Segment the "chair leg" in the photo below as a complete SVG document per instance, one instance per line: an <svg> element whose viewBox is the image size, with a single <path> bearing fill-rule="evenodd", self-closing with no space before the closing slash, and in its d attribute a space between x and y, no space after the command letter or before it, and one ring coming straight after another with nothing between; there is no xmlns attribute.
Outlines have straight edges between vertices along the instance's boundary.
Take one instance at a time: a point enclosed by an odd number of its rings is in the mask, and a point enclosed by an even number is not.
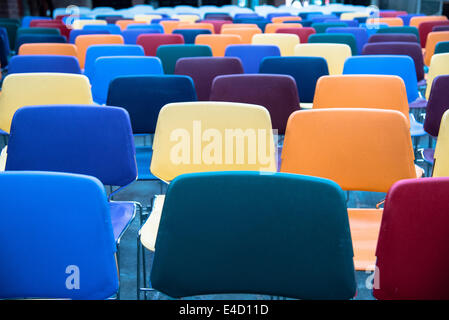
<svg viewBox="0 0 449 320"><path fill-rule="evenodd" d="M138 235L137 238L137 276L136 274L137 282L137 288L136 286L137 292L137 300L140 300L140 235Z"/></svg>
<svg viewBox="0 0 449 320"><path fill-rule="evenodd" d="M117 260L117 266L119 278L119 285L117 293L117 300L120 300L120 289L121 285L120 276L120 245L119 240L116 245L117 250L116 254Z"/></svg>

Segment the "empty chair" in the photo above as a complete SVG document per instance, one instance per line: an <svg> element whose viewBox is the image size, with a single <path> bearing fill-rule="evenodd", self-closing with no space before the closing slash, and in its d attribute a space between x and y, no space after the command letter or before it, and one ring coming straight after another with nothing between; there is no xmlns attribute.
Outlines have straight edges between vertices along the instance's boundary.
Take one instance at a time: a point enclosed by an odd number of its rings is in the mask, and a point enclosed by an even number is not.
<svg viewBox="0 0 449 320"><path fill-rule="evenodd" d="M432 57L427 77L427 81L426 98L429 99L433 82L436 77L440 75L444 75L449 74L449 53L442 53L444 54L439 54L435 55Z"/></svg>
<svg viewBox="0 0 449 320"><path fill-rule="evenodd" d="M342 27L335 28L337 27L327 28L327 33L350 34L354 35L356 41L357 49L357 54L362 54L362 52L363 48L368 41L369 36L368 33L365 28L353 27L346 27L340 28Z"/></svg>
<svg viewBox="0 0 449 320"><path fill-rule="evenodd" d="M113 235L107 198L103 186L96 178L83 175L36 172L2 172L0 178L0 240L8 245L0 248L0 258L2 262L0 269L0 298L8 299L38 298L47 299L107 299L115 295L119 286L118 282ZM71 275L75 276L73 283L69 280Z"/></svg>
<svg viewBox="0 0 449 320"><path fill-rule="evenodd" d="M241 37L241 43L244 44L251 44L253 36L256 34L260 34L263 32L258 28L229 28L227 29L223 29L221 33L222 34L226 34L237 35Z"/></svg>
<svg viewBox="0 0 449 320"><path fill-rule="evenodd" d="M436 26L449 26L449 21L445 20L447 21L431 21L423 22L419 24L418 29L420 35L421 43L422 48L426 48L427 39L429 34L433 32L433 28Z"/></svg>
<svg viewBox="0 0 449 320"><path fill-rule="evenodd" d="M119 35L81 35L76 38L75 43L78 49L78 57L81 69L84 69L87 49L92 45L103 44L103 45L110 44L124 44L123 36Z"/></svg>
<svg viewBox="0 0 449 320"><path fill-rule="evenodd" d="M111 34L121 34L121 30L120 27L114 24L108 24L106 25L85 25L82 30L89 31L94 31L98 32L105 31L109 32Z"/></svg>
<svg viewBox="0 0 449 320"><path fill-rule="evenodd" d="M434 54L448 53L449 51L449 41L441 41L443 42L438 42L436 45Z"/></svg>
<svg viewBox="0 0 449 320"><path fill-rule="evenodd" d="M266 57L279 56L281 55L281 53L278 46L274 45L231 45L226 49L225 56L232 57L236 57L240 59L242 63L243 67L245 73L258 73L261 61Z"/></svg>
<svg viewBox="0 0 449 320"><path fill-rule="evenodd" d="M390 27L400 27L404 26L403 20L401 18L395 17L382 17L380 18L374 18L368 19L366 23L369 24L377 23L378 24L385 24L389 26Z"/></svg>
<svg viewBox="0 0 449 320"><path fill-rule="evenodd" d="M15 51L18 52L23 44L32 43L66 43L66 41L64 37L59 35L41 35L37 34L35 35L25 35L18 37L16 42Z"/></svg>
<svg viewBox="0 0 449 320"><path fill-rule="evenodd" d="M95 72L95 61L99 58L105 56L144 56L144 52L141 46L137 45L90 45L86 52L84 73L92 82Z"/></svg>
<svg viewBox="0 0 449 320"><path fill-rule="evenodd" d="M324 179L284 174L263 175L245 172L191 174L180 176L172 182L166 196L151 274L151 282L154 288L172 297L179 297L218 293L255 293L303 299L351 299L355 294L356 286L352 259L353 255L344 195L335 183ZM217 250L224 256L237 258L239 263L231 269L217 257ZM198 253L194 259L187 259L188 246L194 246ZM184 207L178 205L185 195L192 200ZM176 225L184 225L184 231L177 230ZM266 260L267 252L271 252L268 264ZM280 211L285 213L279 216L273 214ZM322 202L316 201L317 197L326 200ZM302 205L297 204L292 198L297 199ZM229 202L222 199L234 199ZM293 224L296 228L287 228ZM272 237L266 237L268 231ZM185 261L181 265L176 261ZM268 281L266 274L271 274Z"/></svg>
<svg viewBox="0 0 449 320"><path fill-rule="evenodd" d="M164 29L164 33L167 34L171 34L173 30L177 29L179 25L180 23L181 25L181 21L177 20L166 20L164 21L160 21L160 25L162 25Z"/></svg>
<svg viewBox="0 0 449 320"><path fill-rule="evenodd" d="M172 31L172 34L178 34L182 35L186 44L194 44L196 36L202 34L211 34L210 30L204 29L176 29Z"/></svg>
<svg viewBox="0 0 449 320"><path fill-rule="evenodd" d="M24 44L19 47L18 55L57 55L72 56L78 58L77 48L74 44L60 43L27 43L29 44Z"/></svg>
<svg viewBox="0 0 449 320"><path fill-rule="evenodd" d="M19 29L19 23L16 22L0 21L0 28L5 28L8 36L9 44L10 48L15 48L17 30Z"/></svg>
<svg viewBox="0 0 449 320"><path fill-rule="evenodd" d="M210 24L213 26L214 32L216 34L220 34L222 29L222 27L223 25L232 23L232 21L228 20L212 20L206 19L208 20L202 20L202 22Z"/></svg>
<svg viewBox="0 0 449 320"><path fill-rule="evenodd" d="M252 40L252 44L263 45L275 45L279 47L282 56L290 56L294 55L294 50L295 46L299 44L299 37L295 35L289 34L280 34L277 33L273 34L258 34L254 35Z"/></svg>
<svg viewBox="0 0 449 320"><path fill-rule="evenodd" d="M286 24L282 23L269 23L265 25L264 33L276 33L276 31L280 28L284 28ZM300 28L303 26L299 23L289 23L288 26L290 28Z"/></svg>
<svg viewBox="0 0 449 320"><path fill-rule="evenodd" d="M210 31L213 35L215 33L215 29L213 24L204 22L200 23L190 23L182 22L176 27L179 29L206 29Z"/></svg>
<svg viewBox="0 0 449 320"><path fill-rule="evenodd" d="M241 40L240 36L236 35L218 34L208 35L198 35L195 40L195 44L200 45L208 45L211 49L214 57L222 57L225 55L225 51L228 46L231 45L241 44Z"/></svg>
<svg viewBox="0 0 449 320"><path fill-rule="evenodd" d="M296 28L290 28L287 26L283 27L285 28L280 28L276 30L276 33L280 33L295 34L300 38L300 43L307 43L308 41L309 36L316 33L315 29L310 27Z"/></svg>
<svg viewBox="0 0 449 320"><path fill-rule="evenodd" d="M71 30L68 26L60 21L49 21L45 20L43 21L38 21L36 22L34 27L47 28L52 28L56 30L59 30L60 34L67 40L68 40ZM33 24L33 20L29 25Z"/></svg>
<svg viewBox="0 0 449 320"><path fill-rule="evenodd" d="M191 77L193 80L197 96L199 101L205 101L209 100L212 83L215 77L220 75L241 74L244 72L242 64L238 58L232 57L195 57L191 58L182 58L177 61L174 73L178 75L185 75Z"/></svg>
<svg viewBox="0 0 449 320"><path fill-rule="evenodd" d="M448 203L445 199L449 190L449 178L427 178L405 180L395 183L389 191L385 201L384 210L376 253L377 258L373 294L377 299L392 300L447 300L449 297L447 289L449 283L446 274L449 263L446 253L448 249Z"/></svg>
<svg viewBox="0 0 449 320"><path fill-rule="evenodd" d="M158 34L162 33L158 30L152 29L139 29L135 28L137 29L127 29L122 31L122 35L124 39L124 43L127 44L136 44L138 37L143 34Z"/></svg>
<svg viewBox="0 0 449 320"><path fill-rule="evenodd" d="M86 76L74 74L48 73L26 73L22 74L15 74L9 75L3 80L2 93L0 96L0 129L9 133L12 118L17 109L27 106L33 105L70 104L93 104L89 81Z"/></svg>
<svg viewBox="0 0 449 320"><path fill-rule="evenodd" d="M81 72L77 58L72 56L48 55L25 55L21 56L16 56L12 57L9 63L8 74L21 73L26 73L49 72L68 73L81 74Z"/></svg>
<svg viewBox="0 0 449 320"><path fill-rule="evenodd" d="M424 57L424 63L428 66L430 66L431 59L434 54L435 48L437 43L440 42L445 41L449 41L449 31L446 31L442 32L433 32L429 33L427 40Z"/></svg>
<svg viewBox="0 0 449 320"><path fill-rule="evenodd" d="M273 129L277 129L279 134L284 134L287 120L291 113L299 109L299 102L298 93L295 81L291 76L284 75L262 74L247 74L243 75L229 75L216 77L212 85L210 99L212 101L221 101L245 103L261 105L268 109L270 113Z"/></svg>
<svg viewBox="0 0 449 320"><path fill-rule="evenodd" d="M445 16L414 16L416 17L412 17L409 24L410 24L410 26L418 28L421 23L429 21L446 21L449 19Z"/></svg>
<svg viewBox="0 0 449 320"><path fill-rule="evenodd" d="M142 46L145 52L145 55L150 56L156 56L157 49L160 45L179 44L185 44L184 39L182 35L178 34L147 34L145 35L140 35L138 38L136 43L141 46Z"/></svg>
<svg viewBox="0 0 449 320"><path fill-rule="evenodd" d="M19 28L17 31L17 35L15 36L19 37L25 35L33 35L37 34L42 35L61 35L60 30L55 28L46 28L38 27L34 27L32 28Z"/></svg>
<svg viewBox="0 0 449 320"><path fill-rule="evenodd" d="M345 34L341 33L332 34L324 33L320 33L318 34L314 34L309 37L308 42L309 43L333 43L344 44L348 45L351 49L352 56L353 55L357 55L358 53L357 45L355 37L351 34L349 33Z"/></svg>
<svg viewBox="0 0 449 320"><path fill-rule="evenodd" d="M306 104L312 103L314 97L316 84L319 78L329 74L326 60L321 57L266 57L261 61L259 72L261 73L276 74L284 74L292 76L295 80L302 108Z"/></svg>
<svg viewBox="0 0 449 320"><path fill-rule="evenodd" d="M343 70L344 64L347 58L352 56L351 49L348 45L344 44L326 43L309 43L307 44L301 44L296 46L294 52L296 56L302 56L323 57L327 61L329 73L331 75L342 74Z"/></svg>
<svg viewBox="0 0 449 320"><path fill-rule="evenodd" d="M314 23L310 26L315 29L316 33L326 33L327 29L333 27L347 27L347 26L344 22L336 23L327 23L322 22L318 23Z"/></svg>
<svg viewBox="0 0 449 320"><path fill-rule="evenodd" d="M449 113L446 109L442 117L435 150L434 158L433 177L449 177L449 159L448 155L449 145Z"/></svg>
<svg viewBox="0 0 449 320"><path fill-rule="evenodd" d="M132 24L128 26L127 26L126 30L143 29L149 31L148 33L164 33L164 30L162 26L158 24L148 24L140 25L136 24ZM124 29L123 31L125 31Z"/></svg>
<svg viewBox="0 0 449 320"><path fill-rule="evenodd" d="M140 75L163 74L163 71L161 62L157 57L135 56L104 56L96 59L92 81L92 93L94 101L100 104L106 103L109 85L112 80L116 77L126 75Z"/></svg>
<svg viewBox="0 0 449 320"><path fill-rule="evenodd" d="M407 33L377 33L379 34L374 34L369 37L369 43L384 42L418 42L418 39L415 34Z"/></svg>
<svg viewBox="0 0 449 320"><path fill-rule="evenodd" d="M174 74L176 64L178 59L186 57L208 57L212 56L212 52L210 47L205 45L190 45L163 45L158 47L156 56L161 60L164 71L164 73L169 74Z"/></svg>
<svg viewBox="0 0 449 320"><path fill-rule="evenodd" d="M329 179L340 185L343 190L358 191L387 192L393 183L399 180L410 178L416 178L413 150L407 120L401 112L390 110L358 109L324 109L295 112L291 115L288 122L282 153L281 172L309 175ZM375 262L375 251L382 214L382 209L348 209L354 252L355 270L373 270Z"/></svg>
<svg viewBox="0 0 449 320"><path fill-rule="evenodd" d="M104 20L100 20L86 19L78 19L72 22L74 23L71 24L71 28L76 30L77 29L83 29L84 26L89 25L105 25L108 23Z"/></svg>
<svg viewBox="0 0 449 320"><path fill-rule="evenodd" d="M76 29L78 30L72 29L70 33L69 39L69 43L70 43L74 44L76 40L77 37L81 35L90 35L97 34L95 35L107 34L111 34L111 32L107 30L99 30L93 29L95 30L85 29Z"/></svg>
<svg viewBox="0 0 449 320"><path fill-rule="evenodd" d="M418 29L416 27L410 26L403 26L401 27L394 27L382 28L378 29L377 34L399 34L397 33L404 34L411 34L415 35L418 41L419 42L420 42L420 38Z"/></svg>

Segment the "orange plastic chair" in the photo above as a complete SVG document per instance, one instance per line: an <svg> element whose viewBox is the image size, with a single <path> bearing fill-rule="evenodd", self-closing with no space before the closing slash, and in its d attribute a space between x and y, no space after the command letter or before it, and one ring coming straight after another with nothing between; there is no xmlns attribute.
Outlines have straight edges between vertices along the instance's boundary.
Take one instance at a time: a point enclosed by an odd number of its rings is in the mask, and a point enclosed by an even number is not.
<svg viewBox="0 0 449 320"><path fill-rule="evenodd" d="M222 57L225 55L225 51L228 45L238 44L242 44L241 37L237 35L215 34L201 34L196 36L195 40L195 44L202 45L206 45L210 46L214 57Z"/></svg>
<svg viewBox="0 0 449 320"><path fill-rule="evenodd" d="M291 16L286 16L282 17L275 17L271 19L272 23L283 23L285 21L301 21L302 19L301 17Z"/></svg>
<svg viewBox="0 0 449 320"><path fill-rule="evenodd" d="M173 30L177 29L179 25L180 24L184 22L178 21L162 20L164 21L160 21L160 25L164 28L164 33L169 34L171 34Z"/></svg>
<svg viewBox="0 0 449 320"><path fill-rule="evenodd" d="M203 29L210 30L213 35L215 32L215 30L213 24L209 23L196 23L182 22L178 25L177 29Z"/></svg>
<svg viewBox="0 0 449 320"><path fill-rule="evenodd" d="M449 31L446 31L442 32L430 32L428 35L425 49L424 62L427 66L430 66L431 59L434 54L436 45L440 42L447 41L449 41Z"/></svg>
<svg viewBox="0 0 449 320"><path fill-rule="evenodd" d="M369 19L367 20L367 24L371 24L375 23L386 24L390 27L400 26L404 26L403 20L400 18L378 18L374 19Z"/></svg>
<svg viewBox="0 0 449 320"><path fill-rule="evenodd" d="M227 24L223 24L222 29L222 33L223 31L224 30L230 28L256 28L260 29L257 24L251 24L239 23L237 24L231 23Z"/></svg>
<svg viewBox="0 0 449 320"><path fill-rule="evenodd" d="M397 111L389 110L359 109L321 109L294 112L288 120L282 155L281 172L300 174L327 178L336 182L345 190L351 190L381 192L387 192L392 184L399 180L411 178L416 178L413 149L407 121L403 114ZM348 209L352 239L354 248L354 262L356 270L373 270L376 262L375 252L382 215L382 209Z"/></svg>
<svg viewBox="0 0 449 320"><path fill-rule="evenodd" d="M29 44L24 44L20 46L18 54L21 55L62 55L78 57L78 53L76 45L72 44L62 43L27 43Z"/></svg>
<svg viewBox="0 0 449 320"><path fill-rule="evenodd" d="M82 69L84 68L86 52L88 47L92 45L99 44L124 44L124 38L120 35L80 35L75 39L75 44L78 50L78 58L80 65Z"/></svg>
<svg viewBox="0 0 449 320"><path fill-rule="evenodd" d="M285 27L292 28L302 28L302 25L299 23L290 23L286 24L282 23L268 23L265 27L265 33L276 33L277 30L281 28L287 28Z"/></svg>
<svg viewBox="0 0 449 320"><path fill-rule="evenodd" d="M391 110L402 112L409 122L409 108L406 89L403 81L399 76L381 75L334 75L332 76L324 76L319 79L317 83L313 104L313 109L334 108L365 108Z"/></svg>
<svg viewBox="0 0 449 320"><path fill-rule="evenodd" d="M411 18L409 25L413 27L419 28L419 26L422 22L433 21L444 21L449 19L445 16L417 16Z"/></svg>
<svg viewBox="0 0 449 320"><path fill-rule="evenodd" d="M258 28L229 28L227 29L222 29L221 34L224 34L237 35L241 37L241 43L244 44L251 44L252 40L252 37L256 34L260 34L263 32Z"/></svg>
<svg viewBox="0 0 449 320"><path fill-rule="evenodd" d="M126 29L129 25L142 24L149 24L147 23L142 21L128 20L119 20L114 23L118 26L119 26L122 31Z"/></svg>

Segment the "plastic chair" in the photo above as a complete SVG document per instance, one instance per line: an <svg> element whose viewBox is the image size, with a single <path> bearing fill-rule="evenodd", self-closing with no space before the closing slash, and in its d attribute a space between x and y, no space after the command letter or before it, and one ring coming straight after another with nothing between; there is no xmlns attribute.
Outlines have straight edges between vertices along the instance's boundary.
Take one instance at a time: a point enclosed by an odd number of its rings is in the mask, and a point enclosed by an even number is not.
<svg viewBox="0 0 449 320"><path fill-rule="evenodd" d="M409 25L413 27L419 28L419 25L424 22L433 21L445 21L449 19L445 16L415 16L410 19L410 21Z"/></svg>
<svg viewBox="0 0 449 320"><path fill-rule="evenodd" d="M48 55L25 55L21 56L16 56L12 57L9 63L8 74L21 73L32 73L43 72L47 73L49 72L66 73L81 74L81 72L77 58L72 56Z"/></svg>
<svg viewBox="0 0 449 320"><path fill-rule="evenodd" d="M445 31L449 31L449 25L447 25L437 26L439 25L435 26L432 28L432 32Z"/></svg>
<svg viewBox="0 0 449 320"><path fill-rule="evenodd" d="M60 30L56 28L40 27L35 27L31 28L18 28L16 36L17 38L24 35L33 35L37 34L42 35L61 35Z"/></svg>
<svg viewBox="0 0 449 320"><path fill-rule="evenodd" d="M415 35L419 42L421 41L420 39L419 32L417 28L412 26L405 26L401 27L396 27L380 28L377 32L377 34L392 34L390 33L397 34L411 34Z"/></svg>
<svg viewBox="0 0 449 320"><path fill-rule="evenodd" d="M269 23L265 26L264 33L276 33L277 30L285 27L285 24L283 23ZM302 28L302 25L299 23L289 23L288 26L290 28Z"/></svg>
<svg viewBox="0 0 449 320"><path fill-rule="evenodd" d="M322 33L318 33L320 34L314 34L309 37L308 42L309 43L333 43L344 44L348 45L351 49L352 55L357 55L358 51L356 40L353 34L348 33L344 34L340 33L334 34Z"/></svg>
<svg viewBox="0 0 449 320"><path fill-rule="evenodd" d="M52 28L60 31L60 34L67 40L69 37L70 33L72 29L70 29L63 23L59 21L49 21L45 20L43 21L37 21L39 22L35 24L35 27L44 28Z"/></svg>
<svg viewBox="0 0 449 320"><path fill-rule="evenodd" d="M101 30L93 29L95 30L85 29L76 29L78 30L73 29L72 30L70 33L69 39L69 43L75 44L76 38L81 35L104 35L111 34L111 32L107 30Z"/></svg>
<svg viewBox="0 0 449 320"><path fill-rule="evenodd" d="M31 105L72 104L93 104L92 96L88 79L84 75L53 73L27 73L23 74L15 74L9 75L3 80L2 93L0 96L0 129L9 133L12 118L15 112L20 108ZM34 131L27 131L29 133Z"/></svg>
<svg viewBox="0 0 449 320"><path fill-rule="evenodd" d="M29 44L24 44L19 47L18 55L55 55L70 56L78 58L77 48L74 44L58 43L27 43Z"/></svg>
<svg viewBox="0 0 449 320"><path fill-rule="evenodd" d="M280 28L276 30L276 33L280 33L295 34L300 38L300 43L307 43L308 41L309 36L316 33L315 29L310 27L297 28L293 28L283 27L285 28Z"/></svg>
<svg viewBox="0 0 449 320"><path fill-rule="evenodd" d="M225 56L230 57L236 57L240 59L242 63L243 67L245 73L258 73L260 64L262 60L266 57L275 56L280 56L281 54L278 46L274 45L231 45L226 49Z"/></svg>
<svg viewBox="0 0 449 320"><path fill-rule="evenodd" d="M314 97L316 84L319 78L329 74L326 59L319 57L267 57L262 60L260 66L259 73L268 74L283 74L292 76L295 80L302 108L304 107L304 103L312 103Z"/></svg>
<svg viewBox="0 0 449 320"><path fill-rule="evenodd" d="M185 43L188 44L193 44L195 43L195 39L198 35L205 34L211 34L210 30L204 29L176 29L172 31L172 34L177 34L182 35Z"/></svg>
<svg viewBox="0 0 449 320"><path fill-rule="evenodd" d="M295 81L293 77L285 75L261 74L247 74L245 75L229 75L216 77L212 84L210 99L212 101L222 101L255 104L264 106L270 113L273 129L277 129L279 134L284 134L287 120L291 113L299 109L299 102L298 93Z"/></svg>
<svg viewBox="0 0 449 320"><path fill-rule="evenodd" d="M277 33L273 34L258 34L254 35L252 40L252 44L263 45L275 45L279 47L282 56L290 56L294 55L294 50L295 46L299 44L299 37L295 35L289 34L280 34Z"/></svg>
<svg viewBox="0 0 449 320"><path fill-rule="evenodd" d="M9 44L10 48L15 48L16 38L17 31L19 27L19 23L3 21L4 22L0 21L0 28L4 28L6 29L9 41Z"/></svg>
<svg viewBox="0 0 449 320"><path fill-rule="evenodd" d="M185 44L184 39L182 35L176 34L148 34L146 35L140 35L138 38L136 43L141 46L142 46L145 52L145 55L150 56L156 56L157 50L160 45L181 44Z"/></svg>
<svg viewBox="0 0 449 320"><path fill-rule="evenodd" d="M208 45L211 49L214 57L224 57L226 48L230 45L236 45L241 44L241 40L240 36L236 35L215 34L211 35L198 35L195 40L195 45Z"/></svg>
<svg viewBox="0 0 449 320"><path fill-rule="evenodd" d="M427 40L425 51L424 59L424 63L428 66L430 66L431 59L434 53L436 45L438 42L449 41L449 31L444 31L446 32L433 32L429 33Z"/></svg>
<svg viewBox="0 0 449 320"><path fill-rule="evenodd" d="M232 35L237 35L241 37L241 43L244 44L251 44L253 36L256 34L260 34L262 33L260 29L258 28L230 28L226 29L223 29L221 33L221 34Z"/></svg>
<svg viewBox="0 0 449 320"><path fill-rule="evenodd" d="M176 64L178 59L188 57L208 57L212 56L212 52L210 46L200 45L163 45L158 47L156 54L157 57L161 60L165 75L166 74L174 74Z"/></svg>
<svg viewBox="0 0 449 320"><path fill-rule="evenodd" d="M359 109L324 109L295 112L290 116L287 127L282 154L281 172L309 175L329 179L340 185L343 190L355 191L387 192L393 183L399 180L410 178L416 178L413 150L407 120L401 112L389 110ZM348 209L354 252L354 261L356 270L373 270L375 263L375 251L382 214L382 209Z"/></svg>
<svg viewBox="0 0 449 320"><path fill-rule="evenodd" d="M8 41L4 36L1 31L1 27L0 30L0 70L8 65L9 61L8 61L10 54L9 46Z"/></svg>
<svg viewBox="0 0 449 320"><path fill-rule="evenodd" d="M94 101L100 104L106 103L109 85L112 80L118 76L131 75L140 75L163 74L161 61L157 57L135 56L104 56L96 59L95 62L94 71L91 83L92 83L92 93Z"/></svg>
<svg viewBox="0 0 449 320"><path fill-rule="evenodd" d="M60 36L52 35L41 35L35 34L37 35L26 35L20 36L17 40L15 48L15 51L18 52L23 44L32 43L66 43L66 41L64 37L59 35Z"/></svg>
<svg viewBox="0 0 449 320"><path fill-rule="evenodd" d="M377 23L386 24L390 27L400 27L404 26L404 23L402 19L397 17L381 17L379 18L374 18L368 19L366 23L369 24Z"/></svg>
<svg viewBox="0 0 449 320"><path fill-rule="evenodd" d="M40 298L47 299L106 299L115 295L119 287L116 263L114 256L115 252L110 215L104 188L96 178L81 175L37 172L2 172L0 176L0 240L9 244L0 250L1 265L0 270L0 298L5 299Z"/></svg>
<svg viewBox="0 0 449 320"><path fill-rule="evenodd" d="M448 150L449 146L448 142L449 142L448 136L449 128L449 113L446 109L441 119L441 122L437 141L435 150L434 157L433 177L449 177L449 163Z"/></svg>
<svg viewBox="0 0 449 320"><path fill-rule="evenodd" d="M420 35L421 43L422 48L426 48L427 40L428 35L432 32L433 32L433 28L436 26L449 26L449 21L426 21L428 22L423 22L419 24L418 30Z"/></svg>
<svg viewBox="0 0 449 320"><path fill-rule="evenodd" d="M72 26L71 24L72 29L83 29L84 26L89 25L105 25L108 23L104 20L100 20L86 19L78 19L74 21L73 20Z"/></svg>
<svg viewBox="0 0 449 320"><path fill-rule="evenodd" d="M326 43L309 43L295 46L295 56L322 57L327 61L329 73L331 75L343 74L343 67L345 62L347 58L351 57L351 49L348 45L344 44Z"/></svg>
<svg viewBox="0 0 449 320"><path fill-rule="evenodd" d="M76 38L75 43L78 49L78 57L81 69L84 69L86 56L86 53L89 47L93 45L97 45L101 44L105 45L110 44L124 44L124 38L120 35L81 35Z"/></svg>
<svg viewBox="0 0 449 320"><path fill-rule="evenodd" d="M353 27L347 27L339 28L331 27L326 30L326 33L348 34L352 34L355 38L357 47L357 53L355 54L362 54L363 47L367 44L369 37L368 33L365 28Z"/></svg>
<svg viewBox="0 0 449 320"><path fill-rule="evenodd" d="M282 23L286 21L297 21L299 24L302 19L301 17L295 16L285 16L283 17L275 17L271 19L272 23Z"/></svg>
<svg viewBox="0 0 449 320"><path fill-rule="evenodd" d="M303 299L350 299L355 295L356 287L352 258L353 254L343 191L334 183L324 179L284 174L263 175L245 172L228 172L224 173L207 173L183 175L174 180L167 191L151 274L151 282L155 289L173 297L181 297L217 293L255 293ZM238 266L230 268L217 257L216 251L239 261ZM187 244L194 245L198 253L194 259L187 259ZM183 208L179 204L185 194L193 201ZM174 227L179 224L185 225L185 232L181 232ZM266 251L271 252L269 263L260 263L266 260ZM272 214L279 210L286 213L280 217ZM295 206L292 197L301 202L301 206ZM327 198L325 202L317 203L316 198ZM274 236L266 238L267 229ZM267 273L273 274L267 282ZM221 195L233 202L224 201ZM186 261L181 266L177 261ZM298 228L287 228L293 224ZM245 212L244 218L240 212ZM322 221L328 222L322 226Z"/></svg>
<svg viewBox="0 0 449 320"><path fill-rule="evenodd" d="M387 42L418 42L418 38L414 34L400 33L394 34L396 33L381 33L379 34L374 34L369 37L368 43Z"/></svg>
<svg viewBox="0 0 449 320"><path fill-rule="evenodd" d="M22 29L24 27L29 27L29 25L31 21L36 19L43 20L51 20L53 19L49 17L35 16L24 16L22 19L21 25Z"/></svg>
<svg viewBox="0 0 449 320"><path fill-rule="evenodd" d="M449 74L449 53L442 53L444 54L439 54L435 55L432 57L427 77L427 81L426 98L429 99L433 82L436 77L440 75L444 75Z"/></svg>
<svg viewBox="0 0 449 320"><path fill-rule="evenodd" d="M106 31L110 33L111 34L121 34L121 30L120 27L114 24L108 24L106 25L85 25L82 30L89 31L98 31L96 32Z"/></svg>
<svg viewBox="0 0 449 320"><path fill-rule="evenodd" d="M215 29L213 25L214 24L202 22L200 23L184 23L182 22L178 24L177 29L204 29L208 30L213 34L215 33Z"/></svg>
<svg viewBox="0 0 449 320"><path fill-rule="evenodd" d="M436 45L434 54L448 53L449 51L449 41L444 41L442 42L438 42Z"/></svg>
<svg viewBox="0 0 449 320"><path fill-rule="evenodd" d="M92 83L94 77L95 71L95 63L98 58L108 56L144 56L144 52L141 46L137 45L103 45L92 45L87 49L85 59L85 66L84 73L89 79Z"/></svg>
<svg viewBox="0 0 449 320"><path fill-rule="evenodd" d="M202 20L199 22L211 24L213 26L215 35L216 34L220 34L222 29L222 27L223 25L232 23L232 21L228 20L212 20L206 19L208 20Z"/></svg>
<svg viewBox="0 0 449 320"><path fill-rule="evenodd" d="M232 23L230 24L224 24L222 27L222 32L227 29L235 28L239 29L244 28L255 28L261 30L258 26L257 24L249 23Z"/></svg>
<svg viewBox="0 0 449 320"><path fill-rule="evenodd" d="M347 27L347 25L343 22L339 22L341 23L314 23L310 26L313 28L314 28L317 34L322 33L326 33L327 29L333 27Z"/></svg>
<svg viewBox="0 0 449 320"><path fill-rule="evenodd" d="M136 44L137 40L138 37L143 34L160 34L161 32L155 29L139 29L135 28L137 29L127 29L122 31L122 35L124 39L124 43L127 44Z"/></svg>
<svg viewBox="0 0 449 320"><path fill-rule="evenodd" d="M142 25L136 24L129 24L126 29L122 31L129 30L140 29L144 29L150 31L149 33L164 33L164 29L161 25L157 24L146 24Z"/></svg>
<svg viewBox="0 0 449 320"><path fill-rule="evenodd" d="M449 178L427 178L418 180L414 179L401 181L393 185L386 197L383 216L376 253L377 258L373 294L377 299L392 300L426 300L449 299L447 288L449 284L446 275L449 262L446 255L440 253L448 251L448 203L444 200L449 190Z"/></svg>
<svg viewBox="0 0 449 320"><path fill-rule="evenodd" d="M173 30L178 29L178 25L181 24L181 21L178 20L174 21L167 20L163 21L160 21L160 25L162 25L164 29L165 34L171 34Z"/></svg>
<svg viewBox="0 0 449 320"><path fill-rule="evenodd" d="M234 74L240 74L244 73L242 63L238 58L230 57L196 57L192 58L182 58L177 61L174 73L178 75L185 75L191 77L193 80L197 96L199 101L207 101L209 100L212 83L216 76Z"/></svg>

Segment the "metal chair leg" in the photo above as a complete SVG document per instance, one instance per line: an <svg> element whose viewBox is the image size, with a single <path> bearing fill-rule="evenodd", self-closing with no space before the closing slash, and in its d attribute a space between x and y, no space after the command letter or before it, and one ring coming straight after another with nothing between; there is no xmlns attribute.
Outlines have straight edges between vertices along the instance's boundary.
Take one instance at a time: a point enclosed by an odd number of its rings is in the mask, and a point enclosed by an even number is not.
<svg viewBox="0 0 449 320"><path fill-rule="evenodd" d="M119 281L119 285L117 293L117 300L120 300L120 289L121 285L120 276L120 245L119 240L116 245L117 250L116 254L117 264L118 273Z"/></svg>

